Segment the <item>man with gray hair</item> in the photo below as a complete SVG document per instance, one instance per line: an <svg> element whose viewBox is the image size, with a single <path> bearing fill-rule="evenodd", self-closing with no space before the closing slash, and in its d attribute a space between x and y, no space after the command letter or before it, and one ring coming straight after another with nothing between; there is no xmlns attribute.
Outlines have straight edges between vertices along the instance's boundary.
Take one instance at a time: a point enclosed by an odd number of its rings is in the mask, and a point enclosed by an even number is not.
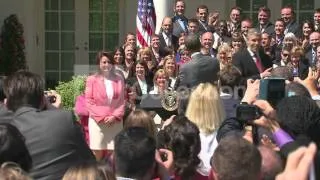
<svg viewBox="0 0 320 180"><path fill-rule="evenodd" d="M270 76L271 66L272 68L272 62L269 56L265 54L262 48L261 47L261 34L255 29L253 28L248 30L247 39L247 48L240 50L234 54L233 59L233 64L241 71L242 77L241 84L245 84L247 79L259 79L264 78Z"/></svg>

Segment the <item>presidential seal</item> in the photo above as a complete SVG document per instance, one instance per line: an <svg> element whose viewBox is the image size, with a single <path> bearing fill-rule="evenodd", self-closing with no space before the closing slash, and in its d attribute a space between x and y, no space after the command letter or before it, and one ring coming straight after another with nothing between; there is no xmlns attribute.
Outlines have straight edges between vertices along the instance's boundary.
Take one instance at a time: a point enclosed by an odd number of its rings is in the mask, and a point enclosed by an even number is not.
<svg viewBox="0 0 320 180"><path fill-rule="evenodd" d="M166 91L163 95L161 99L161 104L164 109L168 111L173 111L177 110L178 106L178 93L175 91Z"/></svg>

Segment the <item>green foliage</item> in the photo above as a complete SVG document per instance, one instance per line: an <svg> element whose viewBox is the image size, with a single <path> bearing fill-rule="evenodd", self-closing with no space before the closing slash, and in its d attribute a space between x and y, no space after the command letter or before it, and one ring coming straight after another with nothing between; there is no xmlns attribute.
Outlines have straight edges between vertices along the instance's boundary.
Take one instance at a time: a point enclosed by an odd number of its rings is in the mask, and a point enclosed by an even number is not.
<svg viewBox="0 0 320 180"><path fill-rule="evenodd" d="M57 93L61 95L62 102L63 104L63 108L67 110L73 110L73 109L75 105L75 100L77 96L82 94L84 92L85 88L85 81L87 77L88 76L83 75L79 76L74 76L73 75L72 80L65 82L59 82L58 86L55 87L55 89L57 92Z"/></svg>
<svg viewBox="0 0 320 180"><path fill-rule="evenodd" d="M4 75L9 75L19 70L23 69L27 69L27 67L24 49L25 51L25 41L23 36L24 30L23 31L23 26L19 21L16 15L14 14L6 18L2 27L2 29L0 37L1 41L0 46L0 72Z"/></svg>

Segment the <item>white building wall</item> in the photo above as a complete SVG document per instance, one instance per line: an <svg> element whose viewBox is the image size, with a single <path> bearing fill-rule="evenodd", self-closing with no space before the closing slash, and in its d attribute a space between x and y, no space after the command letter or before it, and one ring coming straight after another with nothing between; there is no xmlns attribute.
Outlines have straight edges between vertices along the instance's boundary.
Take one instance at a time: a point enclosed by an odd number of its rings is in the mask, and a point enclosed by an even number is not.
<svg viewBox="0 0 320 180"><path fill-rule="evenodd" d="M9 15L13 14L17 14L19 20L23 25L24 29L25 47L26 59L30 70L37 73L42 74L43 68L44 70L44 65L43 61L37 60L38 56L38 52L37 48L41 45L38 40L37 35L39 24L38 24L40 16L37 14L39 11L39 7L43 3L36 2L37 0L29 0L25 1L17 0L2 0L0 3L0 26L2 27L4 19L8 17Z"/></svg>

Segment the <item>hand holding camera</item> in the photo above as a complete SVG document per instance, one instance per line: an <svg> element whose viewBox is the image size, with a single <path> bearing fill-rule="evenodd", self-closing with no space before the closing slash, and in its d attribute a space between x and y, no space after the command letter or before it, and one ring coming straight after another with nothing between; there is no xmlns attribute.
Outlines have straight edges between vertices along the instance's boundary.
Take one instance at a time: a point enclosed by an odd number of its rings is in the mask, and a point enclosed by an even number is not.
<svg viewBox="0 0 320 180"><path fill-rule="evenodd" d="M61 97L56 91L52 90L48 91L45 91L44 94L48 102L57 108L60 108L62 104Z"/></svg>

